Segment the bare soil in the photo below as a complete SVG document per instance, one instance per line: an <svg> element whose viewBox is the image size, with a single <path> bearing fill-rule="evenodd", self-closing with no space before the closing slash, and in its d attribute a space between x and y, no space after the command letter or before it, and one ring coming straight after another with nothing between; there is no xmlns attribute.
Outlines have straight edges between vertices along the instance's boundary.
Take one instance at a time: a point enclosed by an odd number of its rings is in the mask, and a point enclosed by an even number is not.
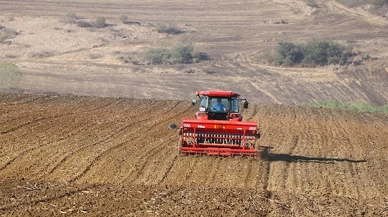
<svg viewBox="0 0 388 217"><path fill-rule="evenodd" d="M196 109L186 101L181 101L63 96L2 94L0 98L0 190L0 216L17 215L50 216L61 214L75 215L184 216L234 216L238 215L261 216L388 216L388 163L387 158L388 116L383 114L350 112L326 109L275 105L253 104L242 112L246 120L259 121L262 131L262 136L257 145L270 145L274 147L272 155L268 158L217 157L197 156L179 156L177 152L177 132L166 127L172 122L179 123L182 118L191 117Z"/></svg>
<svg viewBox="0 0 388 217"><path fill-rule="evenodd" d="M333 99L349 102L364 101L380 105L388 104L388 22L386 17L378 17L358 8L347 8L332 0L315 0L317 7L311 7L306 0L263 0L231 1L177 0L173 1L97 0L28 0L0 0L0 26L15 34L0 44L0 60L16 63L24 76L15 91L28 92L36 94L0 93L0 216L55 216L59 215L118 216L380 216L388 216L388 118L386 114L363 113L286 105ZM182 118L191 118L197 109L189 104L195 90L219 89L236 91L254 103L242 111L245 120L258 121L262 130L262 136L257 145L274 146L273 155L256 158L192 156L177 156L177 132L167 128L168 124L181 122ZM271 54L279 42L304 43L312 39L332 40L351 47L360 54L361 64L308 68L288 68L271 66L265 63L265 57ZM139 58L147 48L167 48L178 44L191 45L198 51L206 53L211 59L197 63L173 65L138 65L121 62L120 57ZM77 13L77 21L92 21L101 16L107 18L107 26L103 28L83 28L64 21L64 15L69 12ZM156 32L156 24L172 24L182 30L183 34L171 35ZM134 23L124 24L119 21L120 15L125 15Z"/></svg>

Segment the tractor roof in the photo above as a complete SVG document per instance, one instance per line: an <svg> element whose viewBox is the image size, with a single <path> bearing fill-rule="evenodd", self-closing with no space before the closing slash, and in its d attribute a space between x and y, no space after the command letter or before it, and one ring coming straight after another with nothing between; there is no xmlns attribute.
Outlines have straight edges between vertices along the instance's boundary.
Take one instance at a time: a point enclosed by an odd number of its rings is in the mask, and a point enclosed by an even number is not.
<svg viewBox="0 0 388 217"><path fill-rule="evenodd" d="M224 91L214 90L210 90L208 91L197 91L197 95L209 96L214 97L239 97L240 95L238 93L230 91Z"/></svg>

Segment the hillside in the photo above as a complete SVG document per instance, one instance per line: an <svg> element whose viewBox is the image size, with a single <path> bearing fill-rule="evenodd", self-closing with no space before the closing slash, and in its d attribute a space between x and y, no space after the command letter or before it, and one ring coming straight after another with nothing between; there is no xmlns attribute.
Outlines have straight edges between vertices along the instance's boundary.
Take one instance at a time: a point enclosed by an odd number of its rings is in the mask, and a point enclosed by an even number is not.
<svg viewBox="0 0 388 217"><path fill-rule="evenodd" d="M0 44L0 60L16 63L24 75L18 86L20 91L38 93L52 93L136 98L188 100L195 91L209 89L231 89L257 103L275 103L296 104L334 99L346 102L350 102L359 100L381 105L388 103L388 64L387 18L375 16L367 11L346 7L333 0L260 0L236 1L232 0L218 1L179 0L171 1L99 0L88 1L80 0L15 1L1 0L0 27L13 34ZM358 56L354 62L346 66L335 65L311 68L286 68L266 64L266 58L274 52L280 42L305 43L312 40L330 40L351 48ZM157 65L146 64L141 61L145 52L149 49L170 48L178 45L192 45L195 51L208 55L208 60L187 64ZM84 22L93 23L99 17L106 17L106 26L99 28L90 27L84 28L67 20L73 18L75 22ZM173 26L180 30L180 34L158 33L158 25ZM119 20L124 14L128 19L127 23L123 23Z"/></svg>
<svg viewBox="0 0 388 217"><path fill-rule="evenodd" d="M388 31L387 4L371 9L370 1L332 0L228 0L218 1L196 0L70 0L0 0L0 216L264 216L388 216L388 114L305 107L300 104L334 100L362 105L368 103L374 106L388 105ZM267 158L184 156L177 153L178 131L167 129L170 123L180 124L182 118L192 118L197 109L190 104L195 91L209 89L232 90L249 100L250 108L241 110L245 120L258 121L262 136L256 145L273 146L273 153ZM344 64L280 66L275 64L277 47L283 42L302 45L312 41L328 41L346 49L350 58ZM183 47L193 48L194 62L150 61L153 55ZM160 31L160 27L174 27L175 34Z"/></svg>

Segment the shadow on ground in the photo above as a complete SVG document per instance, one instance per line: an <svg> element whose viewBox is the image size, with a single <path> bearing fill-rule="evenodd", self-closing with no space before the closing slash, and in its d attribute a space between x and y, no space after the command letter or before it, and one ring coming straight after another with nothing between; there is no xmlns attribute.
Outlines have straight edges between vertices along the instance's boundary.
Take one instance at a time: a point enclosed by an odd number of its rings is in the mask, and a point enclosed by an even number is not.
<svg viewBox="0 0 388 217"><path fill-rule="evenodd" d="M344 162L357 163L361 163L368 162L365 160L357 160L342 158L333 158L313 157L301 156L286 154L266 153L262 153L262 158L268 161L272 162L276 161L293 162L317 163L325 163Z"/></svg>

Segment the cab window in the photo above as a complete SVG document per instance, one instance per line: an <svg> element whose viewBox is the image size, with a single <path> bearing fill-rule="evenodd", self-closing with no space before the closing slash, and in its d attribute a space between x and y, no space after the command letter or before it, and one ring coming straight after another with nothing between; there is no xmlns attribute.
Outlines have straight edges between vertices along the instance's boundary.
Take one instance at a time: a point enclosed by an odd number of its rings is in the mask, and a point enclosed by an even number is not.
<svg viewBox="0 0 388 217"><path fill-rule="evenodd" d="M232 106L231 111L234 112L238 113L239 111L239 106L238 108L239 102L238 104L238 99L234 97L233 99L232 97Z"/></svg>
<svg viewBox="0 0 388 217"><path fill-rule="evenodd" d="M208 97L206 96L202 98L201 101L201 107L207 108Z"/></svg>

